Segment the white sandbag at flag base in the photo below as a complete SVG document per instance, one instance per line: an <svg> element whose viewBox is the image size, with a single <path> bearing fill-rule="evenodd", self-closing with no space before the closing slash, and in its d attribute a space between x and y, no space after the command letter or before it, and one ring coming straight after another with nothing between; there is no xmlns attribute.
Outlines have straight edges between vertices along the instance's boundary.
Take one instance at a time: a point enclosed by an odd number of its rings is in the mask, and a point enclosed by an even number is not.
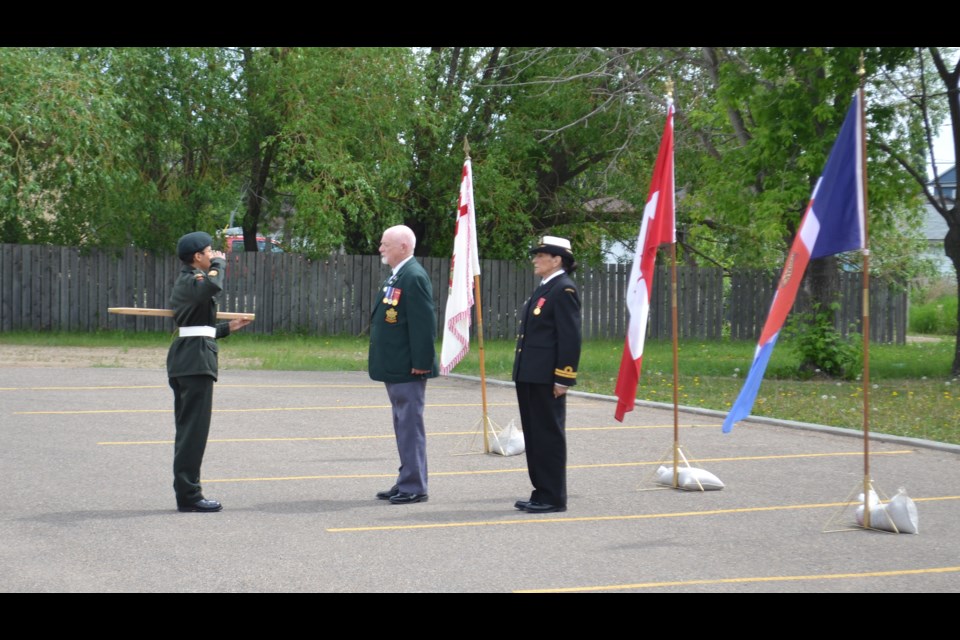
<svg viewBox="0 0 960 640"><path fill-rule="evenodd" d="M914 502L906 493L902 486L893 498L887 503L881 503L878 496L874 490L869 491L867 500L870 510L870 528L889 532L914 534L918 533L918 513ZM858 525L863 526L864 522L863 513L863 493L860 493L857 499L861 505L856 508L856 520Z"/></svg>
<svg viewBox="0 0 960 640"><path fill-rule="evenodd" d="M684 466L677 469L677 484L680 489L696 491L706 491L723 489L725 484L711 472L699 468ZM656 470L656 483L673 487L673 468L662 465Z"/></svg>
<svg viewBox="0 0 960 640"><path fill-rule="evenodd" d="M525 443L523 433L521 429L517 428L515 420L511 419L507 426L497 432L496 428L491 430L490 453L506 456L510 456L517 455L525 451Z"/></svg>

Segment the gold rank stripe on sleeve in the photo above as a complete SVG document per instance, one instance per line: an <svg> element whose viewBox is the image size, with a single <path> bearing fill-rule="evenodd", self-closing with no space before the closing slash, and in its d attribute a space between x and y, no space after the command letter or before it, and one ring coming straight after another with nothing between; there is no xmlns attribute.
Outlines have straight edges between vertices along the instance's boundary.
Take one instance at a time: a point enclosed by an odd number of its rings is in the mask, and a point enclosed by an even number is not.
<svg viewBox="0 0 960 640"><path fill-rule="evenodd" d="M562 369L555 369L555 375L566 378L572 379L576 379L577 375L571 366L567 366Z"/></svg>

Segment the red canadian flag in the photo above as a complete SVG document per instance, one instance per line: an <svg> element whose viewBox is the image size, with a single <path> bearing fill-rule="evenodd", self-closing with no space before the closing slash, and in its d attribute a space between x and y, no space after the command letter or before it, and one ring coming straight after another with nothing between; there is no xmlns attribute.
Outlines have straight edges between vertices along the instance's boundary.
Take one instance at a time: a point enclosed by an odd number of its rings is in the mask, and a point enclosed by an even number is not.
<svg viewBox="0 0 960 640"><path fill-rule="evenodd" d="M647 326L657 250L661 244L675 242L674 142L673 137L673 124L674 108L671 100L668 104L667 119L644 212L627 289L626 298L629 320L615 393L618 398L614 418L621 422L625 413L633 410L635 403Z"/></svg>

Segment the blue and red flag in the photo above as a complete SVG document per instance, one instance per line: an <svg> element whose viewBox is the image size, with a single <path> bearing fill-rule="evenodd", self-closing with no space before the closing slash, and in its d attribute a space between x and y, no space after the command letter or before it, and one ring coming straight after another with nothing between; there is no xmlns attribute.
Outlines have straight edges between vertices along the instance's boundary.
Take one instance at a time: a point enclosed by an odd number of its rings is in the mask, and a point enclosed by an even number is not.
<svg viewBox="0 0 960 640"><path fill-rule="evenodd" d="M848 251L865 248L865 214L863 186L863 124L859 101L859 95L855 95L823 172L816 185L787 258L767 319L757 345L754 359L742 389L725 420L722 429L724 433L729 433L735 423L750 415L774 346L795 299L806 268L810 260Z"/></svg>

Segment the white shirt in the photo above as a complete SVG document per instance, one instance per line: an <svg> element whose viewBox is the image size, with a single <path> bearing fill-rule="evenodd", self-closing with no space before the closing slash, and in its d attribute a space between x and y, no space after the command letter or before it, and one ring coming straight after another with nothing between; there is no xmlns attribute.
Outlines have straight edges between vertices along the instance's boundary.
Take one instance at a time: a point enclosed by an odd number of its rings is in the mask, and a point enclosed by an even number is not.
<svg viewBox="0 0 960 640"><path fill-rule="evenodd" d="M392 273L394 275L396 275L402 266L408 262L409 260L413 258L413 255L411 255L406 258L393 268Z"/></svg>
<svg viewBox="0 0 960 640"><path fill-rule="evenodd" d="M545 284L556 277L560 276L562 274L566 272L562 269L560 269L545 278L541 281L540 286Z"/></svg>

